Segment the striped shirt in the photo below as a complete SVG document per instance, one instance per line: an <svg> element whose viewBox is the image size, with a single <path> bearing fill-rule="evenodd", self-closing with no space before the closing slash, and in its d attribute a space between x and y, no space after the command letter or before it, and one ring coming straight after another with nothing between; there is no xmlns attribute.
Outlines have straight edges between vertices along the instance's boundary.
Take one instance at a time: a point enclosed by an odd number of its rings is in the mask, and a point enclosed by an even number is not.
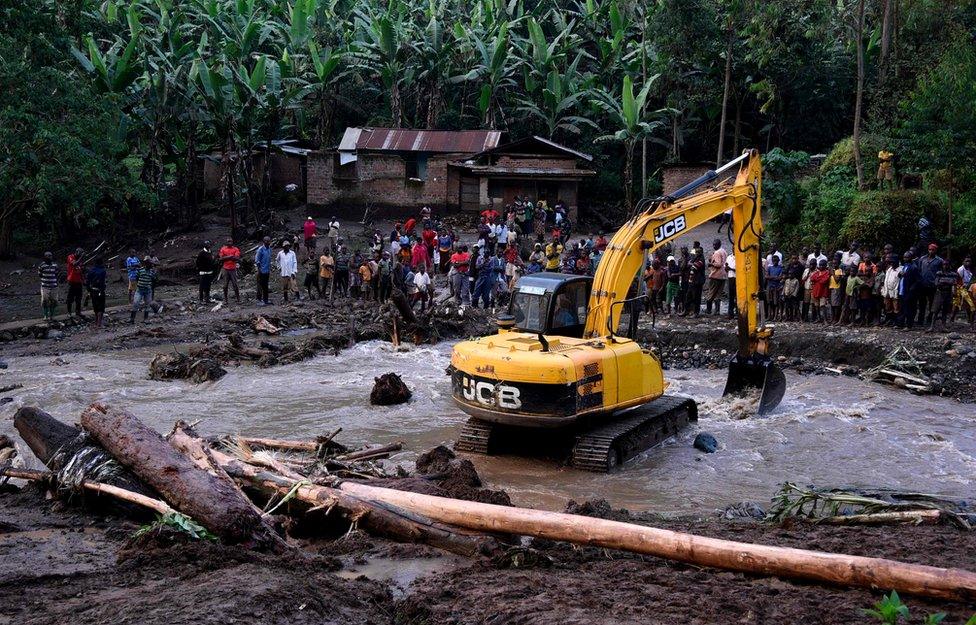
<svg viewBox="0 0 976 625"><path fill-rule="evenodd" d="M58 280L57 276L58 268L57 264L53 262L50 263L42 262L39 267L38 271L41 279L41 287L51 289L57 288L58 284Z"/></svg>
<svg viewBox="0 0 976 625"><path fill-rule="evenodd" d="M148 291L152 288L153 279L155 276L155 271L148 268L142 268L138 270L137 277L137 285L139 290Z"/></svg>

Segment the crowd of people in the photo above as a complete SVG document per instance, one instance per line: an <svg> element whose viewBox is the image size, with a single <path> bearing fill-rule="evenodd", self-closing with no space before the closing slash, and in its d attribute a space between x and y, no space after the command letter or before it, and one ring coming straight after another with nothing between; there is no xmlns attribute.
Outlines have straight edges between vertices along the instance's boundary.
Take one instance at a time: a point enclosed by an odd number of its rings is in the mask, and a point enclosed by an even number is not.
<svg viewBox="0 0 976 625"><path fill-rule="evenodd" d="M407 297L409 305L423 310L434 301L436 287L458 303L487 308L504 305L521 276L547 270L594 276L609 243L605 234L572 236L566 205L518 197L501 212L489 207L480 214L472 243L463 242L452 227L423 207L418 216L395 222L387 235L376 228L360 246L348 246L337 217L320 227L310 215L298 231L273 241L267 236L246 254L253 254L257 305L272 304L272 273L278 274L281 302L351 297L386 302L397 289ZM939 244L924 240L899 256L889 244L876 252L854 243L828 257L820 246L785 256L775 244L761 264L762 308L767 320L835 325L884 325L935 330L963 313L976 330L976 283L973 279L972 259L967 255L957 268L939 255ZM698 241L676 249L670 244L652 253L639 279L648 312L668 316L736 315L736 264L721 238L715 240L707 253ZM48 251L39 268L44 319L54 319L59 281L66 275L68 314L80 317L86 288L98 327L104 323L107 272L103 256L78 249L68 255L65 275ZM221 284L224 302L241 302L239 275L246 253L230 238L218 250L207 240L197 254L194 265L199 277L199 302L211 302L213 282ZM141 257L132 249L121 267L127 280L131 324L142 311L144 322L163 309L155 297L158 259L151 250Z"/></svg>
<svg viewBox="0 0 976 625"><path fill-rule="evenodd" d="M828 256L820 246L785 256L775 244L762 261L761 280L763 311L767 320L856 326L883 325L904 328L944 329L962 312L972 329L976 329L976 293L971 256L965 256L957 268L939 255L939 244L923 240L899 256L890 243L877 252L855 243ZM662 250L647 264L643 274L647 296L647 310L655 313L697 316L701 314L721 314L722 299L727 302L725 313L731 318L736 317L736 275L735 256L727 251L720 239L715 239L712 252L706 254L697 240L691 248L681 247L676 256Z"/></svg>

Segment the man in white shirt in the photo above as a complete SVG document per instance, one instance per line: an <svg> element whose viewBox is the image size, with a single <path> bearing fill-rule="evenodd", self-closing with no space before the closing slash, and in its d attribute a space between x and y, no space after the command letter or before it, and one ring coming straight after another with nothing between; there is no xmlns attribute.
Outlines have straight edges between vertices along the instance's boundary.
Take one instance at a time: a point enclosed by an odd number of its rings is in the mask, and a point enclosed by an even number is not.
<svg viewBox="0 0 976 625"><path fill-rule="evenodd" d="M859 266L861 259L857 250L859 249L859 245L856 241L851 243L849 251L841 251L841 266L845 271L850 266Z"/></svg>
<svg viewBox="0 0 976 625"><path fill-rule="evenodd" d="M413 280L417 290L416 297L421 303L421 313L425 310L427 300L432 299L431 286L431 280L430 276L427 272L425 267L422 263L414 275Z"/></svg>
<svg viewBox="0 0 976 625"><path fill-rule="evenodd" d="M807 256L806 260L809 265L809 260L815 260L818 268L822 259L825 263L829 261L828 257L824 254L822 250L822 246L818 244L815 248L815 251L811 253Z"/></svg>
<svg viewBox="0 0 976 625"><path fill-rule="evenodd" d="M712 314L712 305L715 304L715 315L720 314L722 292L724 291L727 277L726 262L728 254L724 249L720 238L713 241L713 252L710 257L708 263L706 289L706 314Z"/></svg>
<svg viewBox="0 0 976 625"><path fill-rule="evenodd" d="M734 254L728 254L726 258L725 265L727 273L727 279L729 303L728 308L728 315L730 319L734 319L737 314L736 272L736 260Z"/></svg>
<svg viewBox="0 0 976 625"><path fill-rule="evenodd" d="M330 220L328 226L328 235L330 247L334 253L337 248L339 236L340 225L336 217L333 216Z"/></svg>
<svg viewBox="0 0 976 625"><path fill-rule="evenodd" d="M296 276L298 271L297 258L296 254L291 249L290 242L286 240L283 244L283 249L277 254L277 261L280 268L284 301L288 302L289 293L293 291L297 292Z"/></svg>

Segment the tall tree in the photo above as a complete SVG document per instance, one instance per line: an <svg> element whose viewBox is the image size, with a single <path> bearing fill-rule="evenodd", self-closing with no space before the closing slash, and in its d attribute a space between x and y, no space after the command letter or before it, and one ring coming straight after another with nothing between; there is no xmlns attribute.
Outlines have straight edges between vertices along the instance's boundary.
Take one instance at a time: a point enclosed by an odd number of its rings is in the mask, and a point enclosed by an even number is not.
<svg viewBox="0 0 976 625"><path fill-rule="evenodd" d="M858 188L863 189L865 185L862 159L861 154L861 127L865 72L864 45L863 41L865 18L865 0L857 0L855 30L856 61L857 69L857 79L853 133L853 148Z"/></svg>

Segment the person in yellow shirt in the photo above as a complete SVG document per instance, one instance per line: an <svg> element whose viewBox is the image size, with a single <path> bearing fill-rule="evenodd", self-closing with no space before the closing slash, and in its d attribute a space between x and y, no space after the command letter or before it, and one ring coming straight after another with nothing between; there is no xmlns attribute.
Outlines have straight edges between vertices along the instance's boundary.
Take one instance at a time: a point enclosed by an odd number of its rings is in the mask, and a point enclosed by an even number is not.
<svg viewBox="0 0 976 625"><path fill-rule="evenodd" d="M323 293L328 292L331 297L332 291L332 282L335 270L335 261L331 254L330 248L326 247L319 259L319 273L320 285Z"/></svg>
<svg viewBox="0 0 976 625"><path fill-rule="evenodd" d="M879 166L877 176L879 190L883 189L887 186L894 189L894 168L893 163L894 153L883 149L878 152Z"/></svg>
<svg viewBox="0 0 976 625"><path fill-rule="evenodd" d="M370 267L369 262L364 260L358 270L362 280L362 290L365 301L371 299L371 284L373 273Z"/></svg>
<svg viewBox="0 0 976 625"><path fill-rule="evenodd" d="M845 295L846 277L839 258L835 256L831 268L831 276L829 285L830 301L832 312L832 323L839 323L841 318L841 312L844 302Z"/></svg>
<svg viewBox="0 0 976 625"><path fill-rule="evenodd" d="M553 242L546 246L546 271L555 271L559 269L561 263L562 245L555 245Z"/></svg>

